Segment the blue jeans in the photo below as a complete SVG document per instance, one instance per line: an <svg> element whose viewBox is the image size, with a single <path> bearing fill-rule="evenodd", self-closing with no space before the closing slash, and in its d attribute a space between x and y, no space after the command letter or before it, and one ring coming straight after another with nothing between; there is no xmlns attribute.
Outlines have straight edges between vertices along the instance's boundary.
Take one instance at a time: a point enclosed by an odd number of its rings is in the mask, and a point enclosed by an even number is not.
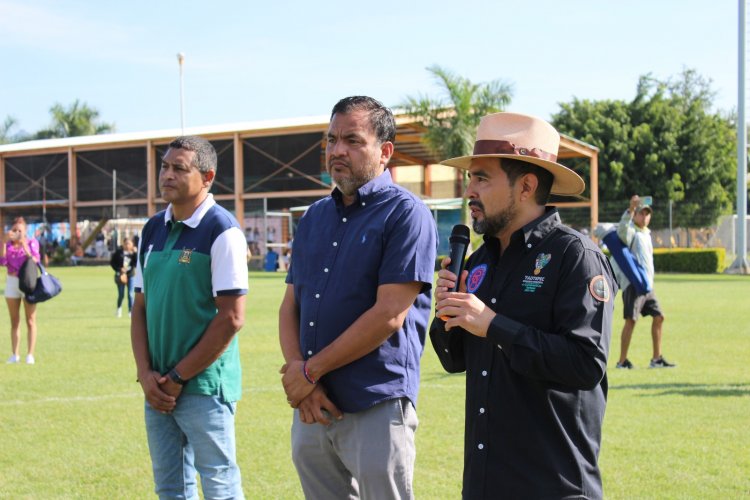
<svg viewBox="0 0 750 500"><path fill-rule="evenodd" d="M183 394L179 398L173 414L162 414L145 403L145 422L155 482L155 491L160 499L198 499L196 472L200 474L203 494L206 499L244 499L240 471L236 462L234 417L236 402L224 402L218 397L201 395Z"/></svg>
<svg viewBox="0 0 750 500"><path fill-rule="evenodd" d="M129 278L127 283L128 295L128 311L131 311L134 298L134 278ZM115 282L118 288L118 292L117 307L121 308L124 297L124 291L126 285L121 283L118 278L119 275L115 275Z"/></svg>

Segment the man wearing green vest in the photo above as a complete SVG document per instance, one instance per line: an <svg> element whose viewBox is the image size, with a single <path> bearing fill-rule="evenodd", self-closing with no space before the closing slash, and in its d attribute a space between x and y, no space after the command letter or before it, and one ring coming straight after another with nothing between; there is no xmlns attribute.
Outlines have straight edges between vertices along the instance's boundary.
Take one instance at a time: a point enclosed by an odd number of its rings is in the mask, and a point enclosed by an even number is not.
<svg viewBox="0 0 750 500"><path fill-rule="evenodd" d="M157 494L161 498L198 498L196 471L200 471L204 498L243 498L240 472L236 462L234 414L241 392L241 371L236 334L243 325L247 282L246 242L238 223L230 213L215 203L209 191L216 174L217 156L211 143L201 137L189 136L175 139L162 159L159 180L160 193L169 206L151 218L144 227L140 240L135 281L135 299L132 311L131 338L138 378L145 396L145 422Z"/></svg>

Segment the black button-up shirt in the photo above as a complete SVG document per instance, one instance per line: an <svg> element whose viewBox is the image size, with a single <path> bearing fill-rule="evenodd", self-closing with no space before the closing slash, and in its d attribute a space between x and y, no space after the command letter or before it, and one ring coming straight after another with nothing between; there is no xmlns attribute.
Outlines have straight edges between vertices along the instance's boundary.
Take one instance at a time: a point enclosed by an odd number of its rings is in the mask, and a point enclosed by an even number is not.
<svg viewBox="0 0 750 500"><path fill-rule="evenodd" d="M606 366L616 285L609 262L591 240L562 224L556 209L550 207L545 214L512 235L509 246L501 255L499 240L485 235L485 243L469 258L467 288L498 314L490 325L486 338L477 337L457 327L446 333L443 320L434 319L429 336L443 366L449 372L466 371L465 444L463 498L602 498L602 491L598 460L607 391Z"/></svg>

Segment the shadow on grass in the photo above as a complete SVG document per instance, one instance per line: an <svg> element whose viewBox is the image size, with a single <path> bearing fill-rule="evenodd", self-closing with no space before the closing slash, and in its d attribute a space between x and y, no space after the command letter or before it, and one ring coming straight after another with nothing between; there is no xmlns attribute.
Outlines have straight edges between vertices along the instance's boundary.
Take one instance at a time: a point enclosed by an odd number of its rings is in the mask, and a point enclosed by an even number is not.
<svg viewBox="0 0 750 500"><path fill-rule="evenodd" d="M692 384L682 383L680 384L644 384L622 385L614 385L610 386L610 390L614 391L621 390L654 391L656 392L641 395L644 397L652 397L674 395L708 397L735 397L750 396L750 383L708 384Z"/></svg>

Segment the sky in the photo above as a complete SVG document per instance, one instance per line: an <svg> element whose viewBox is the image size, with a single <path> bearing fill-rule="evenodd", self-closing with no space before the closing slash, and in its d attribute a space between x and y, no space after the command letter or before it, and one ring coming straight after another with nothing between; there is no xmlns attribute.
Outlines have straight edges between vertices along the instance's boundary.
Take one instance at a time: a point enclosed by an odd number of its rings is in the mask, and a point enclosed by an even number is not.
<svg viewBox="0 0 750 500"><path fill-rule="evenodd" d="M180 1L0 0L0 125L8 115L16 119L21 130L32 133L50 124L49 110L56 102L66 106L78 99L99 110L102 121L114 123L118 133L180 128L180 75L177 54L183 52L184 114L186 127L326 115L341 97L358 94L374 97L395 108L408 96L440 97L440 90L426 68L437 64L475 82L502 81L513 86L513 100L506 110L550 118L564 103L575 99L633 99L639 77L648 74L662 80L678 76L685 69L693 69L712 82L716 109L729 111L737 108L738 0L494 0L306 1Z"/></svg>

